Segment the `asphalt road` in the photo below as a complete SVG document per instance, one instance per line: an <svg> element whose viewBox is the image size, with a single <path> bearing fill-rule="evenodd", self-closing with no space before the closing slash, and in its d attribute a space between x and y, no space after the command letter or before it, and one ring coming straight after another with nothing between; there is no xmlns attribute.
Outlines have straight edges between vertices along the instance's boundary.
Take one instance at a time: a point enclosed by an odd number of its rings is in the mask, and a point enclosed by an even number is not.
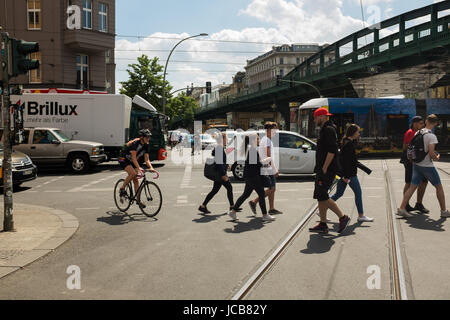
<svg viewBox="0 0 450 320"><path fill-rule="evenodd" d="M312 178L305 176L283 176L279 180L275 206L284 213L271 223L263 223L260 212L255 219L245 202L239 223L233 223L226 214L228 207L225 190L221 190L208 207L213 214L202 215L196 210L212 187L212 183L203 177L203 165L175 165L168 162L157 166L162 176L157 182L162 190L164 199L162 211L155 219L144 217L136 205L129 210L130 216L117 216L113 198L114 183L125 174L113 163L103 164L87 175L73 175L62 170L40 172L39 179L27 183L14 194L14 202L45 206L64 210L74 215L80 220L80 228L73 238L46 257L15 273L0 280L0 299L229 299L252 274L314 205ZM252 299L392 299L386 202L390 195L386 194L381 160L364 161L375 171L370 177L360 172L367 215L377 219L374 223L358 224L351 190L338 203L353 219L348 231L341 237L333 230L336 226L336 217L331 214L330 235L322 236L303 230L248 297ZM424 228L439 219L433 190L429 187L426 204L433 210L428 217L420 217L413 223L400 220L403 248L407 258L406 273L411 298L450 299L450 272L447 267L450 256L447 246L450 236L446 228L448 221L441 221L439 229L432 227ZM65 284L69 276L65 271L73 264L81 269L81 290L69 290ZM397 161L387 160L394 186L398 191L401 186L401 168ZM380 275L380 288L368 288L369 268L377 267ZM233 181L235 200L243 192L244 184ZM449 199L450 176L441 175ZM433 281L428 280L427 270L432 272ZM317 223L315 218L309 222L308 227ZM400 195L396 193L395 198L398 204Z"/></svg>

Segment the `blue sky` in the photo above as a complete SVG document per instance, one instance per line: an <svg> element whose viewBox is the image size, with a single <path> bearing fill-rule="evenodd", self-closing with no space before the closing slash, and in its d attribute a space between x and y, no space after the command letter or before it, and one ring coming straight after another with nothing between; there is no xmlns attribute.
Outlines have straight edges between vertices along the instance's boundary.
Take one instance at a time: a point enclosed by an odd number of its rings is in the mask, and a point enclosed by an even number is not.
<svg viewBox="0 0 450 320"><path fill-rule="evenodd" d="M242 70L247 60L256 57L259 52L269 51L274 43L331 43L361 28L363 24L359 0L175 0L158 1L154 0L118 0L116 11L116 32L119 36L116 44L117 82L127 80L126 67L143 52L151 57L158 56L164 65L169 51L177 41L163 38L181 38L204 32L210 35L207 39L262 42L267 44L225 43L205 41L187 41L177 48L169 63L168 79L175 88L181 88L191 83L200 85L207 81L212 81L214 85L225 82L230 83L233 73ZM433 3L433 0L362 0L366 21L382 20ZM143 36L151 38L123 38L119 35ZM165 50L167 51L138 51L143 50ZM248 51L253 53L242 53L237 51ZM374 7L377 14L373 15ZM209 64L204 62L217 62Z"/></svg>

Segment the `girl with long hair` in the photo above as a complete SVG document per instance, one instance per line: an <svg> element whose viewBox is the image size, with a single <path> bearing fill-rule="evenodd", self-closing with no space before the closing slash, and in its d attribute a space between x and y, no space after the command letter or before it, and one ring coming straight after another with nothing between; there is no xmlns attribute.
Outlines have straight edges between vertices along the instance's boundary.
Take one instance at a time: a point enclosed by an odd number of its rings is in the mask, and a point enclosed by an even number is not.
<svg viewBox="0 0 450 320"><path fill-rule="evenodd" d="M337 192L330 198L336 201L342 197L348 184L355 194L355 202L359 215L358 222L372 222L375 220L364 215L362 197L362 191L359 180L357 176L357 169L360 168L370 174L371 171L359 162L357 158L356 148L356 144L360 136L360 126L353 124L347 128L346 133L342 140L341 153L342 176L337 185Z"/></svg>

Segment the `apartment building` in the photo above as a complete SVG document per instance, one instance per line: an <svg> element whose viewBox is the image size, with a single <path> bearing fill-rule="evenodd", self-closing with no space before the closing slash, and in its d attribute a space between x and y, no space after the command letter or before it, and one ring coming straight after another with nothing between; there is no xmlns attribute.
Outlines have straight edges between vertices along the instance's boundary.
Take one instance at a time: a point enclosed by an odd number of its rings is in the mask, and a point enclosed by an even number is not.
<svg viewBox="0 0 450 320"><path fill-rule="evenodd" d="M12 84L21 84L25 88L60 88L105 91L115 94L115 62L114 58L115 40L115 0L0 0L0 24L4 32L8 32L10 37L30 41L38 42L40 46L40 52L33 54L31 58L40 60L40 68L12 80ZM74 10L67 11L71 5Z"/></svg>
<svg viewBox="0 0 450 320"><path fill-rule="evenodd" d="M246 73L246 84L248 88L253 88L256 86L261 86L265 83L272 81L279 75L283 77L297 66L306 60L307 58L320 51L323 47L317 44L298 44L288 45L286 44L281 46L274 46L272 50L252 60L247 60Z"/></svg>

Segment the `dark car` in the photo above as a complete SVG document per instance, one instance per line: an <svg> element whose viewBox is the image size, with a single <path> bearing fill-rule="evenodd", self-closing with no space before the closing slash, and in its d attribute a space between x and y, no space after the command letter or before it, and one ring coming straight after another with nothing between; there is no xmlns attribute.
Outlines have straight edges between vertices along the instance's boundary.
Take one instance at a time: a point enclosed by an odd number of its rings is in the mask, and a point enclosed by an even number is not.
<svg viewBox="0 0 450 320"><path fill-rule="evenodd" d="M33 180L37 178L37 169L28 156L22 153L17 151L13 151L12 156L12 164L13 186L19 186L24 182ZM3 161L3 146L0 142L0 186L3 186L3 167L2 169Z"/></svg>

